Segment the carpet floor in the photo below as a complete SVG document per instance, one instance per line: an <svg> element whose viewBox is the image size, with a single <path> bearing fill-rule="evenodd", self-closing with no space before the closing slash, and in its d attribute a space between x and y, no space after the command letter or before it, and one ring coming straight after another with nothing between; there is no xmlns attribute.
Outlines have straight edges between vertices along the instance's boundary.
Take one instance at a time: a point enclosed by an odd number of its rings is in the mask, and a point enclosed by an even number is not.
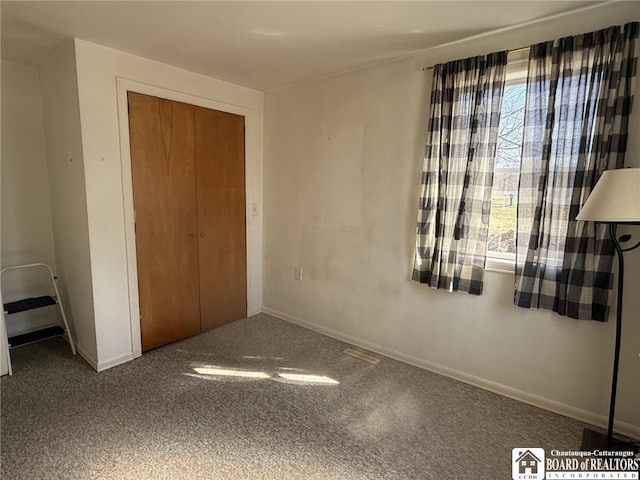
<svg viewBox="0 0 640 480"><path fill-rule="evenodd" d="M63 339L52 339L12 350L14 376L1 378L0 450L2 480L185 479L231 479L492 480L511 479L511 450L517 447L578 450L584 424L376 354L377 365L344 354L347 344L269 316L261 314L152 351L135 360L97 374L79 357L73 357Z"/></svg>

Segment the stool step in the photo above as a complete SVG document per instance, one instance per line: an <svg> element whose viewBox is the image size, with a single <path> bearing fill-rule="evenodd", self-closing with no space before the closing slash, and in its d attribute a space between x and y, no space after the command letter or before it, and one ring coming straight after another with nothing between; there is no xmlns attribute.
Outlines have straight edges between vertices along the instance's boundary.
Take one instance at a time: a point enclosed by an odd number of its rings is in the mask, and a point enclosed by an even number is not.
<svg viewBox="0 0 640 480"><path fill-rule="evenodd" d="M51 296L41 296L39 297L29 298L7 303L4 304L5 313L10 314L16 313L33 309L36 309L57 304L56 300Z"/></svg>
<svg viewBox="0 0 640 480"><path fill-rule="evenodd" d="M9 338L9 343L12 348L24 345L57 336L63 335L66 331L61 327L56 325L56 326L47 327L42 329L14 336Z"/></svg>

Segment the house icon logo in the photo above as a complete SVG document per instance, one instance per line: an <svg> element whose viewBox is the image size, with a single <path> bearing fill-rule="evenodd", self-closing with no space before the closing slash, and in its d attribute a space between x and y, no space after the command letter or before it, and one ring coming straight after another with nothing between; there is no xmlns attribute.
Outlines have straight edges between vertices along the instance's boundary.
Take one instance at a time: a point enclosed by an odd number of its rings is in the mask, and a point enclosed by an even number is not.
<svg viewBox="0 0 640 480"><path fill-rule="evenodd" d="M514 448L512 451L512 476L513 480L544 480L545 476L545 451L541 448Z"/></svg>

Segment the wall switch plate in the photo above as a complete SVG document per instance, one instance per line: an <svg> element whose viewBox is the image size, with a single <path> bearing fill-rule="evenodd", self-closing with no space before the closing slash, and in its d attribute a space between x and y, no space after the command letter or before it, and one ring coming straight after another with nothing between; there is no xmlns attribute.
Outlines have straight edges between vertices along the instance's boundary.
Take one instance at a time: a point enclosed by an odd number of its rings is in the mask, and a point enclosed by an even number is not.
<svg viewBox="0 0 640 480"><path fill-rule="evenodd" d="M295 279L298 280L302 280L302 274L303 276L302 267L295 267Z"/></svg>
<svg viewBox="0 0 640 480"><path fill-rule="evenodd" d="M258 204L256 203L252 203L251 206L251 215L253 216L257 216L258 214Z"/></svg>

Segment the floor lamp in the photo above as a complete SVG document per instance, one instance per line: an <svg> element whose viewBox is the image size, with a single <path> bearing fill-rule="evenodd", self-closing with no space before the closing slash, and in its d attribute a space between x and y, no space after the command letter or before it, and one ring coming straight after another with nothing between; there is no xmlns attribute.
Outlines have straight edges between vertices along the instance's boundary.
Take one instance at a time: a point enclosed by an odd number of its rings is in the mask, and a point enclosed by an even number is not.
<svg viewBox="0 0 640 480"><path fill-rule="evenodd" d="M617 224L640 225L640 168L606 170L600 178L582 208L576 219L582 221L590 221L609 224L609 234L614 244L618 260L616 330L613 371L607 436L593 430L585 428L582 443L582 450L591 450L607 448L611 450L626 450L637 451L637 445L613 437L613 430L618 372L622 322L622 309L624 270L624 263L623 252L632 250L640 246L640 242L623 249L619 243L628 243L631 239L630 235L615 236Z"/></svg>

